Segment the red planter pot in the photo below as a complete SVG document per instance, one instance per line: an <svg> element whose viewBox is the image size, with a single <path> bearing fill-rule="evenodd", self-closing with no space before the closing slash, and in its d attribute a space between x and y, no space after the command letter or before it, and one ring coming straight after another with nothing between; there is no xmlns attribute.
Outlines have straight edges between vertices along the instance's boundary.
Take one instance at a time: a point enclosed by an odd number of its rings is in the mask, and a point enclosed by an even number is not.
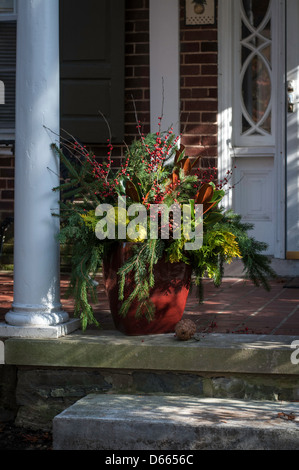
<svg viewBox="0 0 299 470"><path fill-rule="evenodd" d="M181 320L185 307L189 292L191 277L191 267L184 263L167 263L162 259L154 266L155 286L150 292L150 298L155 306L155 314L154 319L149 322L144 316L136 318L136 303L133 303L127 315L124 317L119 314L122 303L118 298L119 292L119 277L117 273L119 269L130 255L130 243L117 244L116 247L107 258L103 261L103 273L105 285L110 305L111 312L116 329L128 335L139 335L158 334L174 332L176 323ZM131 275L128 275L125 286L125 299L134 287L134 281Z"/></svg>

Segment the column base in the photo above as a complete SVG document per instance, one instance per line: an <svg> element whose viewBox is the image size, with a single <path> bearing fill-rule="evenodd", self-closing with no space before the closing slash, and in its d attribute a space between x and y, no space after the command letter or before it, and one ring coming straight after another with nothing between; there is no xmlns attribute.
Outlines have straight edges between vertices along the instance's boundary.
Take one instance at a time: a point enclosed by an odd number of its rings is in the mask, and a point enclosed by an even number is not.
<svg viewBox="0 0 299 470"><path fill-rule="evenodd" d="M24 304L13 302L10 310L5 316L5 320L9 325L16 326L54 326L60 323L65 323L69 318L68 313L62 310L60 302L50 304L52 305L36 304Z"/></svg>
<svg viewBox="0 0 299 470"><path fill-rule="evenodd" d="M14 302L10 311L5 316L5 323L0 323L0 337L20 337L43 338L57 338L68 334L79 328L81 323L79 319L69 319L68 313L62 310L60 303L44 306L46 305L25 305Z"/></svg>
<svg viewBox="0 0 299 470"><path fill-rule="evenodd" d="M24 326L16 326L10 325L4 322L0 323L0 337L6 338L9 337L32 338L56 338L67 335L80 328L81 324L80 319L71 319L63 323L55 325L46 325Z"/></svg>
<svg viewBox="0 0 299 470"><path fill-rule="evenodd" d="M68 313L62 310L60 303L53 305L49 306L41 305L27 305L19 304L14 302L11 309L5 316L5 320L8 324L12 326L27 327L40 327L55 326L59 324L64 323L68 321L69 317Z"/></svg>

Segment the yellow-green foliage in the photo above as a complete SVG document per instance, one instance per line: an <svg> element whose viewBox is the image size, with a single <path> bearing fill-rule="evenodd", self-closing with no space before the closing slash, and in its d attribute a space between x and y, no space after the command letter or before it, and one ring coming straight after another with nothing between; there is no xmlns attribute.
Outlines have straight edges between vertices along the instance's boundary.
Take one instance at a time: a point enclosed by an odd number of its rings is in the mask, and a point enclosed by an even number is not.
<svg viewBox="0 0 299 470"><path fill-rule="evenodd" d="M216 231L209 231L205 234L204 238L204 242L201 250L203 253L204 257L213 255L213 256L217 255L222 257L223 261L230 263L233 259L237 257L241 258L241 254L239 248L236 238L231 232L218 230Z"/></svg>
<svg viewBox="0 0 299 470"><path fill-rule="evenodd" d="M95 216L95 211L93 210L91 210L85 213L79 215L83 220L83 221L87 228L94 232L95 230L96 225L99 219Z"/></svg>

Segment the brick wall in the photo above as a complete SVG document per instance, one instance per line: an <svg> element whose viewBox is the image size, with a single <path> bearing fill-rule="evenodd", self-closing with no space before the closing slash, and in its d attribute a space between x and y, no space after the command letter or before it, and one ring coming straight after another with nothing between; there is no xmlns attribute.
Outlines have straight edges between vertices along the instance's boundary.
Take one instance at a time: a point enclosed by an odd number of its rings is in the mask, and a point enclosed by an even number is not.
<svg viewBox="0 0 299 470"><path fill-rule="evenodd" d="M130 141L138 134L136 130L137 118L142 126L142 132L147 133L150 131L150 87L149 46L149 0L126 0L126 22L125 26L126 32L125 41L126 39L125 74L125 130L126 142Z"/></svg>
<svg viewBox="0 0 299 470"><path fill-rule="evenodd" d="M217 97L217 25L185 26L184 8L185 0L180 0L180 11L181 71L181 87L180 91L181 99L181 123L182 143L186 148L185 154L193 157L201 155L200 164L201 168L217 167L217 110L218 106Z"/></svg>
<svg viewBox="0 0 299 470"><path fill-rule="evenodd" d="M14 161L13 150L11 146L0 146L0 224L7 217L12 215L14 206Z"/></svg>

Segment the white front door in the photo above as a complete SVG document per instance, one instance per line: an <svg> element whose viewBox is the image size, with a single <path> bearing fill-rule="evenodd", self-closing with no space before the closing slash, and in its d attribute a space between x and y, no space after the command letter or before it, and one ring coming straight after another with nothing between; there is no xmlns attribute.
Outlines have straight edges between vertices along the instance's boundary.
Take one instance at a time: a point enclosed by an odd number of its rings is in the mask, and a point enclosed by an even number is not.
<svg viewBox="0 0 299 470"><path fill-rule="evenodd" d="M256 239L266 242L268 246L266 253L279 258L285 258L285 121L286 117L285 68L285 11L284 2L279 0L227 0L219 3L219 162L220 178L224 178L227 171L233 168L234 188L228 191L226 205L242 215L243 221L253 224L252 234Z"/></svg>

